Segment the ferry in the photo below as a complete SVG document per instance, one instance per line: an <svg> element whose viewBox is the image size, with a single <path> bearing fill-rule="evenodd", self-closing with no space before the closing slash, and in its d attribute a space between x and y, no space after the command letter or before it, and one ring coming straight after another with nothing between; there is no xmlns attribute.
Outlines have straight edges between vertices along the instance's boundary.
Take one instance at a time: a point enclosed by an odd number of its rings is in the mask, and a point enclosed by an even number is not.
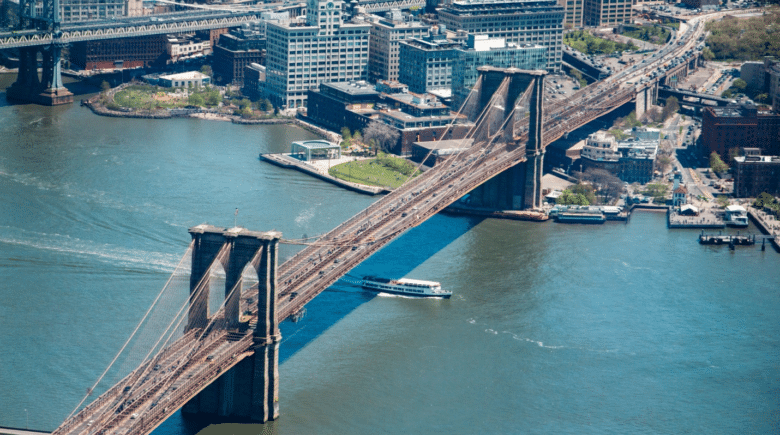
<svg viewBox="0 0 780 435"><path fill-rule="evenodd" d="M738 205L730 205L726 207L725 217L725 221L726 225L733 227L743 227L743 228L748 226L748 218L746 212L744 208Z"/></svg>
<svg viewBox="0 0 780 435"><path fill-rule="evenodd" d="M442 290L439 282L403 278L396 280L389 279L372 276L364 276L362 282L362 288L373 291L416 297L431 297L450 298L453 292Z"/></svg>

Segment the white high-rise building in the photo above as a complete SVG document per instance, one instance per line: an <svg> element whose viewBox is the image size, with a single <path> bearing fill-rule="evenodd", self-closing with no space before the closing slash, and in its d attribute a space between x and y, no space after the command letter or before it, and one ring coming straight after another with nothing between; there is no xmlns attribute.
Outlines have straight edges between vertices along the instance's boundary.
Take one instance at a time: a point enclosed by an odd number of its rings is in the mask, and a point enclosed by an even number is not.
<svg viewBox="0 0 780 435"><path fill-rule="evenodd" d="M318 89L320 83L329 82L343 82L367 79L370 23L361 22L344 22L343 0L308 0L306 22L294 23L269 23L267 28L266 89L267 97L276 107L287 108L305 107L308 89Z"/></svg>

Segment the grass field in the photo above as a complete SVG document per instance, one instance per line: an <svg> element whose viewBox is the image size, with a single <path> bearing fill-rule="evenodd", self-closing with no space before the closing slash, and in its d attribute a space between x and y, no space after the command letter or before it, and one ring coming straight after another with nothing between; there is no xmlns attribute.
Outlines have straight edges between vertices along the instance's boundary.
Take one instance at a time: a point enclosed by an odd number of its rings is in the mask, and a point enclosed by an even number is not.
<svg viewBox="0 0 780 435"><path fill-rule="evenodd" d="M389 166L375 159L347 162L330 168L329 173L332 176L343 180L366 185L388 187L393 189L398 187L404 183L408 178L408 176ZM399 158L398 160L404 160Z"/></svg>
<svg viewBox="0 0 780 435"><path fill-rule="evenodd" d="M217 89L211 88L200 88L190 89L188 93L191 97L186 97L181 93L175 93L173 89L165 88L161 88L149 85L134 85L117 92L114 96L114 103L121 107L132 109L146 109L150 110L161 109L182 108L188 106L213 107L218 105L222 101L222 97Z"/></svg>
<svg viewBox="0 0 780 435"><path fill-rule="evenodd" d="M148 86L130 86L116 93L114 97L115 103L122 107L137 109L162 108L175 108L187 106L187 100L183 98L174 98L172 94L157 90Z"/></svg>

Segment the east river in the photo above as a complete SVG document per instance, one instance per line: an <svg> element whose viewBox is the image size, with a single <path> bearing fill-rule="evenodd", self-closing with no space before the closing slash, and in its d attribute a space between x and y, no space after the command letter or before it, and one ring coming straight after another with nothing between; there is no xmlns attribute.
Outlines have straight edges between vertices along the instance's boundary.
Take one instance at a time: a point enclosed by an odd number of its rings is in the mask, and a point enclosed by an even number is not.
<svg viewBox="0 0 780 435"><path fill-rule="evenodd" d="M353 273L436 280L455 293L451 300L418 300L375 296L341 282L312 301L302 322L282 324L280 387L281 418L264 426L212 426L203 433L332 434L687 433L776 433L780 424L780 256L771 249L698 246L695 230L667 230L664 214L639 212L629 222L590 226L519 222L440 215L415 228L359 266ZM245 126L187 119L154 121L97 117L79 104L54 108L8 104L0 92L0 426L53 430L70 412L106 366L168 278L189 243L188 227L202 223L232 226L236 207L239 225L256 230L280 230L287 239L324 233L376 200L258 161L258 152L286 152L291 141L312 138L311 134L291 126ZM159 434L194 434L203 428L177 414L155 431ZM284 245L279 260L289 257L299 247Z"/></svg>

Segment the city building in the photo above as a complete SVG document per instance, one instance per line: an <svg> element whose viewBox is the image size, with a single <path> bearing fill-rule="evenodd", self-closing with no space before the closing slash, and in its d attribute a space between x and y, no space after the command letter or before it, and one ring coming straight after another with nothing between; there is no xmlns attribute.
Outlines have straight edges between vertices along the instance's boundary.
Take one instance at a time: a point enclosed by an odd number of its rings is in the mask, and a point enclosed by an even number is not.
<svg viewBox="0 0 780 435"><path fill-rule="evenodd" d="M564 8L564 25L575 28L581 28L585 26L584 13L584 0L559 0L559 4Z"/></svg>
<svg viewBox="0 0 780 435"><path fill-rule="evenodd" d="M207 40L192 39L184 37L169 35L167 38L166 47L169 59L167 63L174 63L179 61L207 55L211 53L211 43Z"/></svg>
<svg viewBox="0 0 780 435"><path fill-rule="evenodd" d="M469 34L467 39L466 46L457 48L456 53L455 68L453 69L452 86L453 102L455 106L459 106L465 99L477 80L479 75L477 68L484 65L500 68L514 67L526 70L535 70L546 69L546 48L540 45L526 44L521 45L507 44L503 38L490 38L486 35L477 35Z"/></svg>
<svg viewBox="0 0 780 435"><path fill-rule="evenodd" d="M749 147L760 148L764 155L780 155L780 114L764 111L759 111L755 105L747 104L736 104L723 107L707 107L702 112L702 123L701 144L707 156L716 151L725 161L729 156L729 150L741 147Z"/></svg>
<svg viewBox="0 0 780 435"><path fill-rule="evenodd" d="M342 14L343 0L307 0L306 22L268 23L267 30L266 92L270 100L276 107L287 108L305 107L309 89L317 89L319 84L327 82L347 82L366 79L368 74L369 35L371 24L363 21L362 17L356 17L354 22L348 22Z"/></svg>
<svg viewBox="0 0 780 435"><path fill-rule="evenodd" d="M546 69L551 72L560 71L562 58L564 8L558 4L556 0L523 0L519 1L505 0L485 0L481 1L455 0L439 8L439 23L449 29L463 30L472 34L485 34L492 38L502 38L508 43L517 45L526 44L543 45L547 50Z"/></svg>
<svg viewBox="0 0 780 435"><path fill-rule="evenodd" d="M633 23L633 0L583 0L583 11L584 23L586 26L603 27L616 27L621 24L629 24Z"/></svg>
<svg viewBox="0 0 780 435"><path fill-rule="evenodd" d="M429 26L418 21L414 21L412 15L404 14L399 10L395 9L389 12L386 18L371 16L371 27L369 41L369 81L374 82L384 80L397 81L399 77L399 41L415 38L421 38L428 34Z"/></svg>
<svg viewBox="0 0 780 435"><path fill-rule="evenodd" d="M364 81L355 82L334 82L321 84L319 90L309 90L307 105L307 117L313 122L338 132L345 126L352 131L363 130L370 122L377 121L388 125L400 133L397 144L387 151L401 155L410 155L413 142L447 139L459 139L465 137L471 125L466 118L451 111L449 107L441 103L434 95L409 92L405 86L395 82L380 82L376 87Z"/></svg>
<svg viewBox="0 0 780 435"><path fill-rule="evenodd" d="M432 92L440 90L451 92L452 87L453 65L458 55L456 49L461 46L461 42L447 39L444 33L440 32L438 27L433 27L428 36L424 38L412 39L400 42L399 63L404 66L399 73L399 81L409 86L410 92L423 93Z"/></svg>
<svg viewBox="0 0 780 435"><path fill-rule="evenodd" d="M636 182L644 184L652 180L655 169L655 164L660 138L660 131L656 129L632 130L633 137L618 142L614 136L602 131L591 134L582 148L580 161L582 170L586 170L590 168L607 170L625 182L631 183Z"/></svg>
<svg viewBox="0 0 780 435"><path fill-rule="evenodd" d="M239 28L231 30L227 33L220 35L218 44L213 49L212 69L216 82L237 85L243 85L245 67L252 63L263 65L265 61L266 49L266 39L265 34L259 25L250 25L246 24Z"/></svg>
<svg viewBox="0 0 780 435"><path fill-rule="evenodd" d="M733 170L734 178L734 196L739 198L752 197L756 197L762 193L766 192L772 195L780 195L780 156L752 155L739 156L734 158Z"/></svg>
<svg viewBox="0 0 780 435"><path fill-rule="evenodd" d="M167 57L166 45L167 41L165 35L152 35L148 36L77 42L71 44L69 58L71 64L86 70L146 67L158 64L164 64Z"/></svg>
<svg viewBox="0 0 780 435"><path fill-rule="evenodd" d="M679 206L683 205L687 203L687 199L688 191L684 185L680 185L673 190L672 202L674 206Z"/></svg>
<svg viewBox="0 0 780 435"><path fill-rule="evenodd" d="M373 113L375 104L379 101L380 92L373 86L364 81L355 82L338 82L324 83L319 86L319 90L310 90L307 101L307 117L311 119L316 123L334 131L340 131L344 126L353 131L363 130L370 121L370 117L365 116L365 113Z"/></svg>
<svg viewBox="0 0 780 435"><path fill-rule="evenodd" d="M245 67L244 74L244 85L242 89L242 93L251 100L255 101L261 98L265 95L266 71L265 66L255 63L251 63Z"/></svg>
<svg viewBox="0 0 780 435"><path fill-rule="evenodd" d="M62 0L59 2L61 23L65 23L126 17L143 16L143 0Z"/></svg>
<svg viewBox="0 0 780 435"><path fill-rule="evenodd" d="M217 45L221 35L229 32L230 28L221 28L217 29L212 29L200 30L195 32L195 36L200 40L209 40L209 46L213 47Z"/></svg>
<svg viewBox="0 0 780 435"><path fill-rule="evenodd" d="M776 60L772 56L767 56L763 62L745 62L740 69L740 77L747 83L747 87L752 89L759 90L767 93L768 97L768 103L772 106L772 110L777 113L780 113L780 61Z"/></svg>

